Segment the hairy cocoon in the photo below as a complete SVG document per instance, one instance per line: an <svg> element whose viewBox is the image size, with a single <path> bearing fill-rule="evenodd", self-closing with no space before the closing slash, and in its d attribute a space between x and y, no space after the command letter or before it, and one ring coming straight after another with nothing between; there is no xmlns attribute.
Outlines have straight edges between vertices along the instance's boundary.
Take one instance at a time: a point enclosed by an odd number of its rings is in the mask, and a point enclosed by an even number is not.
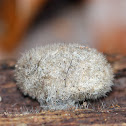
<svg viewBox="0 0 126 126"><path fill-rule="evenodd" d="M113 74L112 69L110 65L107 61L105 57L95 49L87 48L87 47L76 44L62 44L58 44L48 45L44 47L39 47L31 50L23 54L21 58L17 62L15 74L17 82L17 86L21 89L24 94L27 95L27 94L33 98L36 98L40 103L41 107L43 107L43 109L66 109L75 106L75 103L79 101L83 101L86 99L96 99L100 97L105 96L107 92L111 91L111 87L113 84L112 79L113 81Z"/></svg>

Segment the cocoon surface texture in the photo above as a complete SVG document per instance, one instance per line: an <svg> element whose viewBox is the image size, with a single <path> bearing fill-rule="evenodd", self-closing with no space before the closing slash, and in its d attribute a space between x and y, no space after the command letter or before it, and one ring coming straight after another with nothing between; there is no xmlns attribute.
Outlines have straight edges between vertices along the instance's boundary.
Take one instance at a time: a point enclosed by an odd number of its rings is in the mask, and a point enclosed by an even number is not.
<svg viewBox="0 0 126 126"><path fill-rule="evenodd" d="M23 54L21 58L17 62L15 74L17 82L17 86L21 89L24 94L27 95L27 94L33 98L35 98L39 101L42 108L45 109L54 109L56 110L61 109L65 109L69 108L74 107L76 102L80 101L84 101L86 99L96 99L100 97L105 96L107 92L111 91L111 87L113 84L112 79L113 81L113 72L111 67L104 56L96 50L95 49L87 48L87 47L76 44L62 44L58 44L48 45L43 47L39 47L31 50Z"/></svg>

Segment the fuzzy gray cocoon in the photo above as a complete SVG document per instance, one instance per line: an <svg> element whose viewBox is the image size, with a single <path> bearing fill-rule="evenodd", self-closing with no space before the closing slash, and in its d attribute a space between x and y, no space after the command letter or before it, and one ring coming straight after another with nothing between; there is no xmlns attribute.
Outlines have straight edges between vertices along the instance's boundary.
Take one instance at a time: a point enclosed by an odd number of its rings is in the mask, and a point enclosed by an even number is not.
<svg viewBox="0 0 126 126"><path fill-rule="evenodd" d="M27 95L27 94L33 98L36 98L40 103L41 107L43 107L43 109L53 109L58 110L66 109L72 107L74 107L76 102L80 101L84 101L86 99L96 99L100 97L105 96L107 92L111 91L111 87L113 84L113 73L112 69L110 65L107 61L105 57L101 53L94 49L88 48L87 47L76 44L62 44L58 44L48 45L43 47L39 47L31 50L23 54L21 58L18 61L16 67L15 74L17 82L17 86L21 89L24 94Z"/></svg>

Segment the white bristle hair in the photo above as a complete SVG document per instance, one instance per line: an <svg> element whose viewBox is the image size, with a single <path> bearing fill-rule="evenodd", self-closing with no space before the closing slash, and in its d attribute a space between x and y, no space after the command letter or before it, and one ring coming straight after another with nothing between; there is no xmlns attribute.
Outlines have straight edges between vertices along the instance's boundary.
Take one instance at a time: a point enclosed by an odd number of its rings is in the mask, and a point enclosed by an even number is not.
<svg viewBox="0 0 126 126"><path fill-rule="evenodd" d="M40 106L44 109L50 109L58 110L67 109L71 107L74 107L76 102L83 101L87 99L96 99L103 96L106 96L106 93L110 91L113 84L113 71L110 65L103 54L94 49L79 45L80 44L63 44L59 43L57 44L49 45L42 47L38 47L27 52L23 54L21 58L18 61L16 66L15 75L17 82L17 86L21 89L23 93L37 99L40 103Z"/></svg>

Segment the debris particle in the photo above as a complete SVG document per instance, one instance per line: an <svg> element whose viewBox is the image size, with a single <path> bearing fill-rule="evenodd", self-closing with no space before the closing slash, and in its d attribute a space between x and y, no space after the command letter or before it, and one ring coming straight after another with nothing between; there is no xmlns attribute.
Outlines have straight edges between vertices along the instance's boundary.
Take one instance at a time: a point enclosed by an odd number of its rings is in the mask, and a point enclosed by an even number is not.
<svg viewBox="0 0 126 126"><path fill-rule="evenodd" d="M2 101L2 97L0 95L0 103Z"/></svg>

